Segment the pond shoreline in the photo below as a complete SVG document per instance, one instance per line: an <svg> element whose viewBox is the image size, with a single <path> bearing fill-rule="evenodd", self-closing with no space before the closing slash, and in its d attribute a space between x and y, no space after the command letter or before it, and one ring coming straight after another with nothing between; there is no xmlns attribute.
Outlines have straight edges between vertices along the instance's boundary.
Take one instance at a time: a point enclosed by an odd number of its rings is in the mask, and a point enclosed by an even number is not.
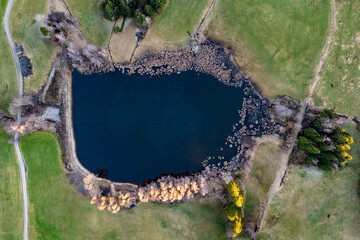
<svg viewBox="0 0 360 240"><path fill-rule="evenodd" d="M161 177L144 186L139 186L135 184L115 182L97 177L84 167L77 157L72 118L72 79L70 67L62 66L63 80L61 95L61 114L63 125L60 131L63 145L65 167L69 181L76 189L89 198L91 203L97 205L100 210L106 209L111 212L115 213L125 208L131 208L142 202L150 201L164 204L181 203L197 197L222 198L224 190L225 179L229 179L239 173L239 166L245 156L245 152L250 146L241 150L238 156L234 158L224 166L218 166L210 165L205 161L203 165L204 169L196 173L181 177L175 177L170 175ZM127 74L146 74L155 75L180 73L189 70L193 70L214 76L222 83L235 87L240 87L245 81L249 87L246 91L252 92L258 97L258 101L251 98L243 103L244 114L239 112L243 122L245 119L246 111L252 107L259 106L252 111L259 111L267 108L268 100L263 97L246 75L234 61L230 52L219 44L209 42L200 45L196 53L189 49L185 49L177 51L171 51L142 57L131 64L118 64L112 65L107 68L102 68L105 72L114 70L114 66L119 69L124 68L128 69ZM269 125L268 129L258 136L275 132L270 119L264 119L263 125ZM239 129L240 138L248 132L252 131L256 135L260 130L256 128L254 129ZM88 74L102 71L94 71L90 68L82 73Z"/></svg>

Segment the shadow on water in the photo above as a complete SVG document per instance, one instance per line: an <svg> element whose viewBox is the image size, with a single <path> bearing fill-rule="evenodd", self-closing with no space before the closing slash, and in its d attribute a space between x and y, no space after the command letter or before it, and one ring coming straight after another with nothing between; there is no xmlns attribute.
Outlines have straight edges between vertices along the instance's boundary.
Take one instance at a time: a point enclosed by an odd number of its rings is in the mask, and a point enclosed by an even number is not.
<svg viewBox="0 0 360 240"><path fill-rule="evenodd" d="M228 147L225 143L228 136L233 136L233 127L240 119L239 112L242 108L245 94L250 88L245 84L239 88L227 86L211 76L191 71L186 72L176 75L149 76L136 74L129 76L123 74L119 71L104 74L82 75L74 70L73 75L73 119L77 153L79 159L86 169L95 172L100 170L107 173L107 178L114 181L140 183L147 179L152 179L165 173L176 173L195 172L202 168L201 163L210 156L214 156L214 161L229 161L236 153L236 149Z"/></svg>

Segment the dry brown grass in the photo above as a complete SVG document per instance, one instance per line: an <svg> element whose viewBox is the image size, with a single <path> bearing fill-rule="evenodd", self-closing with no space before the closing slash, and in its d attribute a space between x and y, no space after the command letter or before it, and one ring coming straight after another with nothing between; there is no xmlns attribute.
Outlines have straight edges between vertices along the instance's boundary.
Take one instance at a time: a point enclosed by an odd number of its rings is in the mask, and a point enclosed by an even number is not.
<svg viewBox="0 0 360 240"><path fill-rule="evenodd" d="M113 61L117 63L120 63L129 62L133 52L136 46L136 42L137 40L135 35L136 33L136 23L135 19L131 18L132 19L127 19L124 27L122 32L117 33L113 33L111 39L109 43L109 49L111 53ZM121 27L122 22L122 18L117 21L116 26Z"/></svg>

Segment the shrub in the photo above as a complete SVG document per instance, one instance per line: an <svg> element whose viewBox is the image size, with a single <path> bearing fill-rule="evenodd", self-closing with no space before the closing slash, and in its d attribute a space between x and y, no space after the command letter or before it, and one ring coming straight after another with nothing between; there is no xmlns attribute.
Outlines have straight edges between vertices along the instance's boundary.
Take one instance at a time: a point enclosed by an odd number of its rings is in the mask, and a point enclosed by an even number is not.
<svg viewBox="0 0 360 240"><path fill-rule="evenodd" d="M345 132L345 130L339 127L337 128L336 128L332 136L333 137L331 137L335 144L340 145L347 143L348 143L349 137L352 139L349 135L349 134Z"/></svg>
<svg viewBox="0 0 360 240"><path fill-rule="evenodd" d="M146 26L146 16L143 14L139 12L137 12L136 15L136 21L139 26L142 27Z"/></svg>
<svg viewBox="0 0 360 240"><path fill-rule="evenodd" d="M113 28L113 31L116 33L121 32L121 31L120 27L116 26Z"/></svg>
<svg viewBox="0 0 360 240"><path fill-rule="evenodd" d="M310 155L306 158L306 162L308 163L312 163L317 160L317 159L316 155L310 154L312 155Z"/></svg>
<svg viewBox="0 0 360 240"><path fill-rule="evenodd" d="M144 9L145 15L150 16L148 17L152 17L156 14L155 13L152 7L150 6L152 5L147 4Z"/></svg>
<svg viewBox="0 0 360 240"><path fill-rule="evenodd" d="M318 155L319 160L318 167L323 170L328 171L332 170L332 162L337 160L336 156L332 153L328 152L323 152Z"/></svg>
<svg viewBox="0 0 360 240"><path fill-rule="evenodd" d="M238 207L237 209L233 204L228 204L225 210L225 213L227 217L230 221L234 221L235 219L239 219L240 216L241 218L241 210L240 212Z"/></svg>
<svg viewBox="0 0 360 240"><path fill-rule="evenodd" d="M242 177L242 174L237 174L235 177L235 179L242 179L243 175Z"/></svg>
<svg viewBox="0 0 360 240"><path fill-rule="evenodd" d="M166 0L150 0L150 6L151 4L152 8L157 9L159 9L163 8L166 2Z"/></svg>
<svg viewBox="0 0 360 240"><path fill-rule="evenodd" d="M139 0L132 0L129 5L131 6L131 8L135 10L138 6L139 4Z"/></svg>
<svg viewBox="0 0 360 240"><path fill-rule="evenodd" d="M45 27L40 27L40 29L41 33L45 36L48 36L49 32L49 30Z"/></svg>
<svg viewBox="0 0 360 240"><path fill-rule="evenodd" d="M226 189L227 189L229 194L231 198L236 198L240 196L240 188L239 184L235 181L231 181L227 184L226 185Z"/></svg>
<svg viewBox="0 0 360 240"><path fill-rule="evenodd" d="M319 130L322 130L324 128L322 122L322 118L317 118L314 122L314 127Z"/></svg>
<svg viewBox="0 0 360 240"><path fill-rule="evenodd" d="M331 171L332 169L332 163L331 161L323 160L321 161L319 161L318 166L319 168L325 171Z"/></svg>
<svg viewBox="0 0 360 240"><path fill-rule="evenodd" d="M232 227L232 237L234 238L236 237L241 233L242 229L242 223L241 219L237 219L233 222Z"/></svg>
<svg viewBox="0 0 360 240"><path fill-rule="evenodd" d="M333 119L335 118L335 115L334 110L330 109L324 109L323 112L328 118Z"/></svg>

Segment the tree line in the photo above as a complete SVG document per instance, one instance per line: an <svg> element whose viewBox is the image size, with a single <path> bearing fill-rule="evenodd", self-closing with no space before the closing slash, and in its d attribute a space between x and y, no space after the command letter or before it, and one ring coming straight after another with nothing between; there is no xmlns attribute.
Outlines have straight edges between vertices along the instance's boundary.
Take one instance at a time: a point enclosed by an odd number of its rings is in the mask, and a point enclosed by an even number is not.
<svg viewBox="0 0 360 240"><path fill-rule="evenodd" d="M129 1L123 0L105 0L99 5L106 19L113 21L117 20L120 16L127 17L136 17L136 21L139 26L142 27L146 26L146 17L152 17L159 13L166 3L166 0L147 0L145 5L143 7L139 7L139 0L133 0Z"/></svg>

